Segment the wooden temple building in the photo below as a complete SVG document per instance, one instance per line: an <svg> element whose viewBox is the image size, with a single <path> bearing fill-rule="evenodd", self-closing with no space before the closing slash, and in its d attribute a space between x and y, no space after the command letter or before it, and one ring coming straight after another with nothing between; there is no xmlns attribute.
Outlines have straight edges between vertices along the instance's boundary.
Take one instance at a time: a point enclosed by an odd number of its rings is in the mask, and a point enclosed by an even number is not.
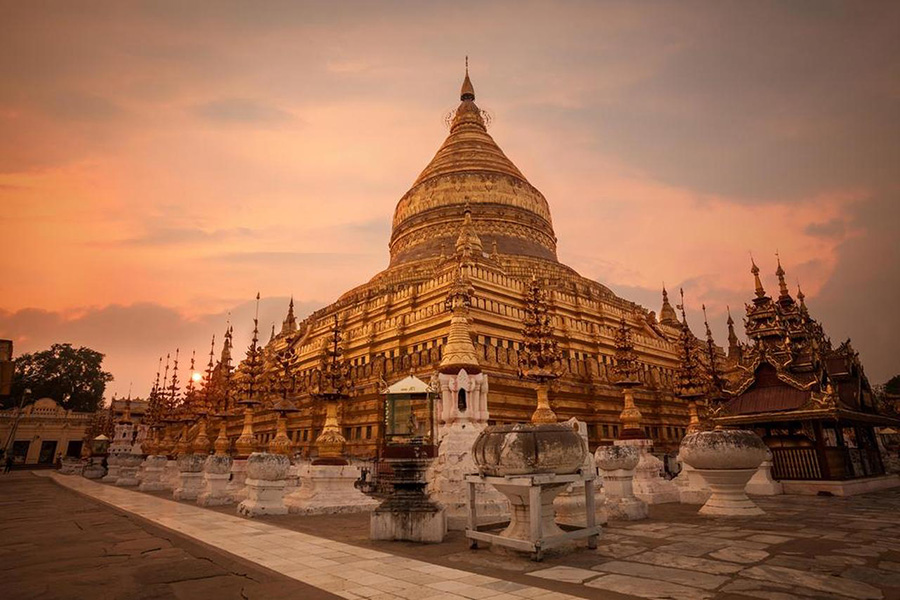
<svg viewBox="0 0 900 600"><path fill-rule="evenodd" d="M785 282L785 273L779 261L776 273L780 291L776 298L770 297L763 288L756 263L751 269L755 282L755 297L746 309L745 329L750 345L739 344L733 329L733 321L729 318L728 382L723 399L713 410L716 424L753 429L762 437L773 453L773 476L803 491L821 491L839 494L876 489L882 485L897 484L895 477L882 481L885 470L875 431L878 426L899 426L897 417L881 413L858 356L848 340L835 348L819 323L810 316L802 291L798 289L796 301L791 295Z"/></svg>

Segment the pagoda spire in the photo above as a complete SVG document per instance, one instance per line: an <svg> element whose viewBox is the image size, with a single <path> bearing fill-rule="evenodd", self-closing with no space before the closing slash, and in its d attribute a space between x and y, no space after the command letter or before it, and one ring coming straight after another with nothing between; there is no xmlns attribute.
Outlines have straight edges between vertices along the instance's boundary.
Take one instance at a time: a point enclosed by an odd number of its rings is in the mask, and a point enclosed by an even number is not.
<svg viewBox="0 0 900 600"><path fill-rule="evenodd" d="M167 397L168 384L167 386L170 358L170 354L167 352L164 374L160 391L161 399L161 405L164 407L163 412L167 416L169 416L169 405Z"/></svg>
<svg viewBox="0 0 900 600"><path fill-rule="evenodd" d="M274 341L275 337L275 323L273 322L271 326L271 330L270 337L268 341L269 345L270 344Z"/></svg>
<svg viewBox="0 0 900 600"><path fill-rule="evenodd" d="M159 389L160 381L160 373L162 366L162 355L159 358L157 370L154 383L151 389L150 397L154 396L158 393Z"/></svg>
<svg viewBox="0 0 900 600"><path fill-rule="evenodd" d="M664 283L663 282L662 293L662 307L660 311L660 323L673 326L678 326L677 314L669 302L668 293Z"/></svg>
<svg viewBox="0 0 900 600"><path fill-rule="evenodd" d="M740 344L734 328L734 321L730 312L730 306L726 306L727 314L728 337L729 347L729 351L728 355L730 359L735 359L740 357Z"/></svg>
<svg viewBox="0 0 900 600"><path fill-rule="evenodd" d="M631 336L631 331L623 315L615 334L615 362L613 370L619 377L615 384L623 390L623 409L619 416L622 426L620 439L644 439L646 435L641 427L642 415L634 400L633 388L640 385L637 375L639 368L638 359Z"/></svg>
<svg viewBox="0 0 900 600"><path fill-rule="evenodd" d="M472 221L471 210L468 202L465 207L463 223L456 244L456 253L464 257L479 256L483 253L483 245L481 240L476 231Z"/></svg>
<svg viewBox="0 0 900 600"><path fill-rule="evenodd" d="M293 296L291 296L288 311L281 328L281 335L286 335L295 333L297 329L297 325L294 310L294 303Z"/></svg>
<svg viewBox="0 0 900 600"><path fill-rule="evenodd" d="M798 289L797 296L798 301L799 299L800 306L803 311L808 312L805 302L805 297L806 297L801 288L799 281L798 280L797 289Z"/></svg>
<svg viewBox="0 0 900 600"><path fill-rule="evenodd" d="M690 330L686 318L683 289L680 290L681 300L679 307L682 317L681 331L679 337L679 363L676 375L676 383L675 387L677 395L688 403L690 419L688 432L692 433L701 429L701 423L697 403L704 393L705 383L698 363L694 346L694 337Z"/></svg>
<svg viewBox="0 0 900 600"><path fill-rule="evenodd" d="M259 392L257 388L262 372L262 365L260 359L258 320L260 293L258 292L256 298L256 313L254 319L254 328L250 346L247 352L247 374L248 376L245 400L255 400L255 394Z"/></svg>
<svg viewBox="0 0 900 600"><path fill-rule="evenodd" d="M709 373L712 384L712 392L717 395L720 395L723 387L717 366L718 359L714 339L708 321L705 304L701 304L704 317L704 321L707 343L707 349L709 364Z"/></svg>
<svg viewBox="0 0 900 600"><path fill-rule="evenodd" d="M169 390L169 402L170 410L174 410L178 404L178 394L179 390L178 385L178 366L179 350L177 347L173 363L172 375Z"/></svg>
<svg viewBox="0 0 900 600"><path fill-rule="evenodd" d="M456 278L445 302L446 309L452 312L449 334L443 351L443 355L439 368L442 373L455 374L464 369L470 374L479 373L480 369L474 345L472 341L468 314L474 290L468 278L463 273L463 265L460 265Z"/></svg>
<svg viewBox="0 0 900 600"><path fill-rule="evenodd" d="M215 333L212 336L208 362L207 367L207 382L210 378L212 372L214 368L214 357L215 337Z"/></svg>
<svg viewBox="0 0 900 600"><path fill-rule="evenodd" d="M474 88L469 76L468 65L468 56L465 57L465 76L461 88L460 101L475 101L475 95Z"/></svg>
<svg viewBox="0 0 900 600"><path fill-rule="evenodd" d="M533 274L531 281L526 289L524 304L525 311L522 348L519 354L519 377L537 382L537 408L531 418L531 422L536 424L557 422L557 416L550 407L548 394L549 382L560 376L562 354L554 337L552 319L545 293L539 281Z"/></svg>
<svg viewBox="0 0 900 600"><path fill-rule="evenodd" d="M193 376L195 371L195 365L196 351L192 349L192 353L190 361L190 372L186 388L186 393L192 397L194 392L194 380Z"/></svg>
<svg viewBox="0 0 900 600"><path fill-rule="evenodd" d="M753 258L751 254L751 265L752 263L751 272L754 276L755 286L755 293L758 299L766 298L766 294L759 276L760 271Z"/></svg>
<svg viewBox="0 0 900 600"><path fill-rule="evenodd" d="M776 250L776 255L777 265L776 274L779 284L780 295L779 299L781 300L790 299L789 291L785 279L785 272L780 262L780 257L778 252Z"/></svg>
<svg viewBox="0 0 900 600"><path fill-rule="evenodd" d="M226 328L223 345L220 358L220 362L226 371L230 370L232 365L232 358L231 353L233 346L233 328L229 322Z"/></svg>

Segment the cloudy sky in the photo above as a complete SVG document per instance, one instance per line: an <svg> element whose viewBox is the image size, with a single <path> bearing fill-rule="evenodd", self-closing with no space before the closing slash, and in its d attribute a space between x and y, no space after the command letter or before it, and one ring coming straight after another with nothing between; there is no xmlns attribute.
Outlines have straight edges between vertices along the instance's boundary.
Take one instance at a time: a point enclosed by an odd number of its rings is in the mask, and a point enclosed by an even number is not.
<svg viewBox="0 0 900 600"><path fill-rule="evenodd" d="M726 304L738 315L752 294L748 252L752 251L772 290L777 250L793 287L800 280L811 310L835 341L851 336L874 383L900 372L900 3L892 2L494 2L450 3L392 2L0 2L0 220L5 244L0 263L0 337L13 337L17 355L64 340L100 349L116 379L109 391L147 393L158 357L176 347L205 356L231 314L239 349L248 341L255 293L261 291L263 327L281 319L292 294L301 314L327 303L387 265L391 211L446 136L442 116L456 105L466 53L480 106L494 114L491 135L551 203L562 262L657 311L662 281L673 291L682 285L693 310L705 301L721 342ZM688 318L700 333L698 312Z"/></svg>

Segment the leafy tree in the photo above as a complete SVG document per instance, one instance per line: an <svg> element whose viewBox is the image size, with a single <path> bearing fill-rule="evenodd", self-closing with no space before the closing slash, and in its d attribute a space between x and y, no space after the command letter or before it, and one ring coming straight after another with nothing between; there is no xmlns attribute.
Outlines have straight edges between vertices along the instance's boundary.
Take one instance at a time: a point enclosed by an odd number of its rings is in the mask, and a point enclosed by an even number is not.
<svg viewBox="0 0 900 600"><path fill-rule="evenodd" d="M20 356L15 361L15 370L12 387L12 392L6 407L18 405L25 389L30 389L34 400L44 397L52 398L67 409L84 412L94 412L101 404L107 383L114 378L111 374L102 370L103 354L86 347L75 348L69 343L52 345L50 349Z"/></svg>
<svg viewBox="0 0 900 600"><path fill-rule="evenodd" d="M886 382L883 388L885 393L892 395L900 395L900 375L896 375Z"/></svg>

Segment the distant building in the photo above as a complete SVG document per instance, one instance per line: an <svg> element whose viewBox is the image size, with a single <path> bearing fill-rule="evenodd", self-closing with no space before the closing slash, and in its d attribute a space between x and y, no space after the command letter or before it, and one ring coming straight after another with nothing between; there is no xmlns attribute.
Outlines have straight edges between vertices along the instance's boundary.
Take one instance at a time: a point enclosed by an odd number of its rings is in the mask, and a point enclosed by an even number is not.
<svg viewBox="0 0 900 600"><path fill-rule="evenodd" d="M135 425L139 425L143 421L144 415L147 409L147 401L139 399L121 399L113 398L111 402L111 407L114 420L113 422L117 422L124 417L126 410L126 404L129 404L130 419Z"/></svg>
<svg viewBox="0 0 900 600"><path fill-rule="evenodd" d="M69 411L50 398L42 398L25 406L21 410L17 407L0 411L0 441L8 448L17 464L41 464L50 465L54 463L57 455L80 457L85 433L94 413Z"/></svg>
<svg viewBox="0 0 900 600"><path fill-rule="evenodd" d="M13 353L13 344L12 340L0 339L0 399L7 398L11 392L11 387L14 371L14 362L12 357Z"/></svg>

